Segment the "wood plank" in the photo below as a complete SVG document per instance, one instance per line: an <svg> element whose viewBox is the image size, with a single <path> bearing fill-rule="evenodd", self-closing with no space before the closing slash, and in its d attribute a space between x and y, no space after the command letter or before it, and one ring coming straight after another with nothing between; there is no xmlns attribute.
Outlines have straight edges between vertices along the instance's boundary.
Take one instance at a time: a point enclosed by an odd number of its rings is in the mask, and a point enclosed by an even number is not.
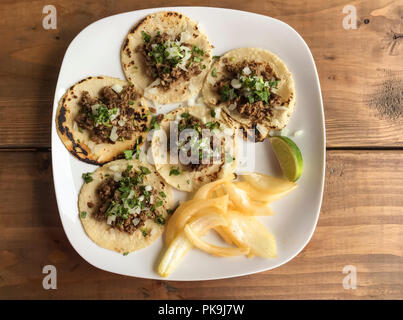
<svg viewBox="0 0 403 320"><path fill-rule="evenodd" d="M63 231L57 209L51 175L51 160L49 152L3 151L0 155L0 240L0 299L55 299L59 298L74 299L294 299L403 299L403 208L403 151L328 151L327 156L327 166L325 194L318 226L310 243L296 258L283 266L271 271L233 279L199 282L176 282L145 280L117 275L96 269L81 258L70 245ZM48 264L56 265L58 273L58 290L44 290L42 286L42 267ZM357 290L345 290L341 284L345 275L341 272L347 264L357 267Z"/></svg>
<svg viewBox="0 0 403 320"><path fill-rule="evenodd" d="M364 1L354 1L357 10L358 30L344 30L342 26L344 1L287 1L265 1L218 0L207 4L255 12L280 19L294 27L304 38L310 47L315 58L321 82L326 115L327 143L329 147L342 147L403 146L403 134L400 114L403 110L402 92L403 88L403 36L401 11L403 6L398 0ZM42 8L49 2L24 0L14 1L2 1L0 16L0 42L7 45L0 46L0 75L0 147L23 146L49 147L52 102L58 73L64 53L70 42L84 27L101 18L114 14L149 7L165 6L163 2L156 0L146 2L135 0L85 2L79 1L52 1L57 9L58 30L44 30L42 26ZM199 1L190 0L186 5L201 5ZM179 1L172 1L171 5L181 5Z"/></svg>

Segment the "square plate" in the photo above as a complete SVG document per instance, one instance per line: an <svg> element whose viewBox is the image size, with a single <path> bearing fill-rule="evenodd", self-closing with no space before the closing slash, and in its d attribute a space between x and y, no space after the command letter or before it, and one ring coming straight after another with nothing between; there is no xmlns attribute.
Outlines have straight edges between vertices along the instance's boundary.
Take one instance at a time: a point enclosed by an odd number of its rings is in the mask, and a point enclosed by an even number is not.
<svg viewBox="0 0 403 320"><path fill-rule="evenodd" d="M277 243L278 257L274 259L236 257L226 258L218 258L195 249L188 253L181 264L167 280L204 280L226 278L250 274L275 268L287 262L297 255L309 241L314 231L319 216L323 192L325 163L325 135L323 106L318 76L312 55L307 45L298 33L286 24L278 20L261 15L228 9L201 7L175 7L173 8L159 8L135 11L104 18L88 26L77 35L66 51L58 79L54 101L52 123L52 158L54 181L57 201L63 227L71 244L84 259L98 268L115 273L142 278L162 279L155 270L163 251L164 244L162 237L145 249L130 254L126 256L97 246L85 233L78 216L77 200L82 183L81 173L95 170L96 166L90 165L75 159L66 149L57 135L55 120L58 101L68 88L76 82L89 76L105 75L125 79L120 62L120 50L122 42L130 28L143 17L153 12L167 10L183 13L199 23L199 27L206 33L211 43L215 46L212 54L220 55L229 50L241 47L258 47L266 49L279 56L287 65L294 78L296 94L296 108L287 127L289 134L303 129L303 135L293 138L300 148L304 159L304 172L298 182L298 189L271 205L276 214L270 217L259 218L275 236ZM255 171L280 176L281 172L269 142L256 144L255 163ZM180 196L176 192L176 200Z"/></svg>

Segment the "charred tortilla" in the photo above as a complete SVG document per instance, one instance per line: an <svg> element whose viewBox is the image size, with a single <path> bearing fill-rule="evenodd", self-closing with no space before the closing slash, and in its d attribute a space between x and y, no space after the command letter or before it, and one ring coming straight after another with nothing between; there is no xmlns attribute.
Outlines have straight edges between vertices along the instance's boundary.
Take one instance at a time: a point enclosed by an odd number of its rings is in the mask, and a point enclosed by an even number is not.
<svg viewBox="0 0 403 320"><path fill-rule="evenodd" d="M239 128L256 129L256 141L261 141L266 137L270 129L280 130L286 126L295 106L295 92L293 79L285 64L275 55L267 50L256 48L239 48L228 52L218 59L212 66L204 83L202 91L204 101L211 106L224 108L223 116L231 126Z"/></svg>
<svg viewBox="0 0 403 320"><path fill-rule="evenodd" d="M132 149L143 142L147 132L147 128L151 119L148 108L145 101L130 83L122 80L104 76L87 78L70 87L59 103L56 120L58 135L68 150L79 159L89 163L102 164L121 156L124 150Z"/></svg>
<svg viewBox="0 0 403 320"><path fill-rule="evenodd" d="M199 92L212 60L211 55L211 46L205 34L201 32L195 22L182 14L174 12L159 12L148 15L134 26L129 32L123 43L121 54L122 67L127 79L143 92L145 97L158 104L163 104L184 101L195 95Z"/></svg>
<svg viewBox="0 0 403 320"><path fill-rule="evenodd" d="M115 160L101 167L91 174L92 181L83 184L79 196L78 205L82 224L88 236L96 243L102 247L122 253L128 253L148 246L162 234L168 215L168 211L172 206L172 190L161 178L150 164L136 160Z"/></svg>
<svg viewBox="0 0 403 320"><path fill-rule="evenodd" d="M211 112L208 108L199 106L192 106L188 107L181 107L165 115L164 119L159 124L161 130L156 130L153 135L151 149L156 169L168 184L179 190L189 192L193 192L206 183L213 181L233 172L236 167L236 161L237 151L236 138L233 138L233 129L228 128L220 118L213 117ZM172 131L179 138L175 139L172 135ZM191 136L187 133L195 134ZM174 128L178 128L176 132Z"/></svg>

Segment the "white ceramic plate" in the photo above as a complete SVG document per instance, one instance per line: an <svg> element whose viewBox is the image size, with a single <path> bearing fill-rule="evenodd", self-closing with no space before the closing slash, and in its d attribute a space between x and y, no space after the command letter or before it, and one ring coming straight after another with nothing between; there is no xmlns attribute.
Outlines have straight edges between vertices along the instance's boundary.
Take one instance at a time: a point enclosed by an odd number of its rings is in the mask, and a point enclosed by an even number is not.
<svg viewBox="0 0 403 320"><path fill-rule="evenodd" d="M314 231L319 216L324 184L325 154L325 136L323 107L319 81L314 61L308 46L295 30L281 21L265 16L235 10L201 7L176 7L141 10L117 15L102 19L92 24L79 33L67 49L61 68L57 84L53 108L52 129L52 157L54 181L58 206L63 226L69 240L77 252L87 261L98 268L112 272L136 277L161 279L155 270L163 249L163 242L161 238L145 249L125 256L99 247L87 237L79 219L77 204L78 195L82 182L81 173L95 170L96 166L90 165L75 159L66 149L58 137L54 120L59 99L72 84L88 76L107 75L124 79L120 61L120 50L122 42L130 28L143 17L155 11L172 10L182 13L197 21L215 47L213 54L220 55L229 50L240 47L258 47L267 49L279 56L287 65L294 78L296 90L296 108L287 127L289 135L298 130L303 130L303 136L291 137L301 149L304 161L304 173L298 182L299 188L284 198L276 202L272 206L276 215L260 219L274 235L277 241L278 257L273 259L235 257L231 258L217 258L195 249L188 254L169 280L202 280L226 278L250 274L275 268L285 263L297 255L309 241ZM281 172L268 141L256 145L256 156L255 171L280 176ZM176 199L182 195L176 194Z"/></svg>

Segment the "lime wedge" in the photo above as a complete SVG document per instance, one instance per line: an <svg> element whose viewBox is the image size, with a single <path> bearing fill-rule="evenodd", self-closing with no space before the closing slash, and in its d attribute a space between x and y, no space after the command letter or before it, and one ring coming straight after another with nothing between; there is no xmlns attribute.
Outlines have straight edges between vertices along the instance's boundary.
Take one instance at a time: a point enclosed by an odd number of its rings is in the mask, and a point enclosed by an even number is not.
<svg viewBox="0 0 403 320"><path fill-rule="evenodd" d="M292 140L287 137L283 136L275 136L270 138L271 143L275 154L279 162L284 175L288 180L293 181L297 181L302 174L303 166L303 162L302 155L298 147Z"/></svg>

